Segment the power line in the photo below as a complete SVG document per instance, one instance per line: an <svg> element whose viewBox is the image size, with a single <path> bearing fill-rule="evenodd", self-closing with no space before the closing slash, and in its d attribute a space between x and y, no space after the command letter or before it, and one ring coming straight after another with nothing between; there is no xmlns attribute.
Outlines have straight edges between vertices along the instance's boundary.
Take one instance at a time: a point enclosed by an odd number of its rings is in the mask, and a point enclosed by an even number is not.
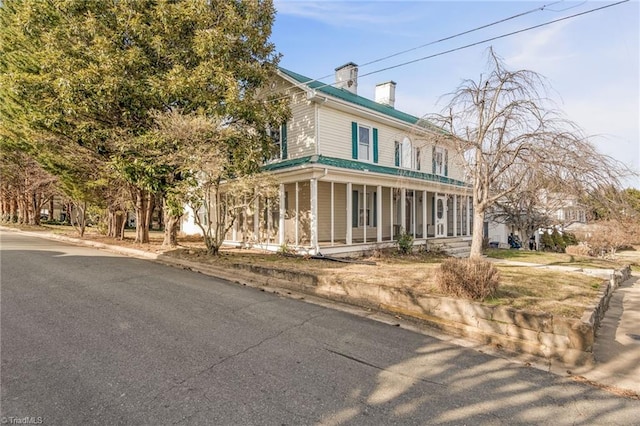
<svg viewBox="0 0 640 426"><path fill-rule="evenodd" d="M360 75L360 77L367 76L421 61L457 51L496 40L546 26L559 22L598 11L628 2L630 0L624 0L610 4L554 20L522 29L497 36L441 52L391 66Z"/></svg>
<svg viewBox="0 0 640 426"><path fill-rule="evenodd" d="M542 11L547 8L556 4L564 2L564 0L559 0L552 3L548 4L523 12L486 24L449 36L426 43L415 47L398 52L390 54L384 57L372 60L361 65L358 66L361 68L376 63L410 52L432 45L446 41L468 34L502 23L536 12ZM313 79L307 82L308 83L315 82L333 76L333 74L329 74L324 76Z"/></svg>
<svg viewBox="0 0 640 426"><path fill-rule="evenodd" d="M565 0L560 0L555 2L524 12L484 25L450 36L439 39L425 44L389 55L385 57L368 62L362 65L362 67L388 59L435 44L453 39L463 35L469 34L480 30L524 16L535 12L542 11L546 8L562 2Z"/></svg>
<svg viewBox="0 0 640 426"><path fill-rule="evenodd" d="M364 74L360 74L359 77L364 77L415 63L450 53L511 36L549 25L595 12L629 2L629 0L620 1L557 19L540 24L507 33L462 46L419 58L369 72ZM293 85L288 88L300 87L302 85L306 85L317 81L321 78L325 78L334 75L333 74L315 79L311 79L303 83ZM336 81L332 83L325 83L312 89L314 90L335 85ZM272 102L283 99L288 98L288 95L271 100ZM474 31L473 29L459 34L463 34ZM377 62L381 60L372 61L366 64ZM508 20L511 18L506 18L498 22ZM457 36L451 36L444 39L449 39ZM530 11L518 15L531 13ZM542 10L540 7L534 10ZM482 27L492 26L488 24ZM427 44L433 44L435 41ZM414 47L412 50L418 49ZM397 57L397 54L392 55Z"/></svg>

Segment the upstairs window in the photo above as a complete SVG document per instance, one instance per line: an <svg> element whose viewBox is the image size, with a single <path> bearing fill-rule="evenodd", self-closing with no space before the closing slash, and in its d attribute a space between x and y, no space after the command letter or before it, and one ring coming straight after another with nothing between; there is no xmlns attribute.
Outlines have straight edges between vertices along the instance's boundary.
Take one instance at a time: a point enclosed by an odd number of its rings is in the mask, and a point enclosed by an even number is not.
<svg viewBox="0 0 640 426"><path fill-rule="evenodd" d="M374 163L378 163L378 129L374 128L354 122L352 122L352 158L356 160L365 161L371 161Z"/></svg>
<svg viewBox="0 0 640 426"><path fill-rule="evenodd" d="M448 176L448 150L441 147L433 147L432 154L432 173L437 175L444 176Z"/></svg>
<svg viewBox="0 0 640 426"><path fill-rule="evenodd" d="M410 169L421 170L420 148L416 147L412 147L412 144L409 138L405 137L402 142L395 141L394 148L394 166Z"/></svg>
<svg viewBox="0 0 640 426"><path fill-rule="evenodd" d="M272 126L267 129L267 134L271 140L272 153L270 157L271 161L283 159L287 159L287 143L286 139L287 131L286 122L282 126Z"/></svg>
<svg viewBox="0 0 640 426"><path fill-rule="evenodd" d="M358 159L368 161L370 158L370 150L371 146L370 139L370 128L360 125L358 127Z"/></svg>

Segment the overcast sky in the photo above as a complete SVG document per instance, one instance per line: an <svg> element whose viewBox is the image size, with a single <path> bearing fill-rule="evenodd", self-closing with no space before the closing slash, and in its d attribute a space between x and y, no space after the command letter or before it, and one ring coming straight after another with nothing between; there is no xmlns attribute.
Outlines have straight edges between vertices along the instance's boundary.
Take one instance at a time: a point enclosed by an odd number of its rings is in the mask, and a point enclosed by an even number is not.
<svg viewBox="0 0 640 426"><path fill-rule="evenodd" d="M275 0L277 14L272 37L278 51L282 53L281 66L312 78L332 75L336 67L351 61L359 65L358 94L373 99L375 84L391 80L397 82L395 108L419 116L440 111L444 106L443 95L452 91L465 79L477 79L486 68L486 48L491 45L510 69L530 69L545 76L553 90L550 95L568 118L578 123L602 153L612 156L636 170L640 170L640 2L634 0L546 26L367 76L362 75L406 62L615 3L595 1L445 1L397 1L355 0L343 2L298 0ZM424 47L419 46L524 13L524 15L487 28ZM368 65L363 64L412 48L410 52ZM640 189L640 179L633 179L627 184ZM321 80L330 83L334 79L330 77Z"/></svg>

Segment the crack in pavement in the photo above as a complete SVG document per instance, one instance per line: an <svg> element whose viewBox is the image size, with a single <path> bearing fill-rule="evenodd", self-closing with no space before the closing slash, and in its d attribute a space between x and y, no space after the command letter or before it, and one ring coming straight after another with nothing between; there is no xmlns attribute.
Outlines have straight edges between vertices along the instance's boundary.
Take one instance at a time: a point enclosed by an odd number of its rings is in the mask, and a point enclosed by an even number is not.
<svg viewBox="0 0 640 426"><path fill-rule="evenodd" d="M428 380L423 378L412 376L399 372L398 372L381 367L364 360L343 353L327 348L325 348L326 351L345 358L351 360L378 370L387 372L408 378L413 380L417 380L426 383L433 384L441 386L447 386L443 383Z"/></svg>
<svg viewBox="0 0 640 426"><path fill-rule="evenodd" d="M283 329L276 333L275 335L266 337L258 342L243 349L233 354L227 356L221 359L209 366L193 374L174 384L167 389L159 392L147 403L147 405L152 403L162 395L167 393L182 385L188 381L192 380L210 371L229 360L245 353L271 340L276 339L286 332L302 327L311 321L326 314L324 311L316 315L313 315L299 323Z"/></svg>

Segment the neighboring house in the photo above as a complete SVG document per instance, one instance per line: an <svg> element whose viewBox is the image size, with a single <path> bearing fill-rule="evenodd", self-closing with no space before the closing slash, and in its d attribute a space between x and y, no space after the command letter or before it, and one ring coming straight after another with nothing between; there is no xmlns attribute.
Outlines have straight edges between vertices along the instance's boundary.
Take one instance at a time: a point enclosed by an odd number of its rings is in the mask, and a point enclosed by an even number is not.
<svg viewBox="0 0 640 426"><path fill-rule="evenodd" d="M227 244L255 245L274 250L284 246L311 254L335 254L366 250L374 246L393 245L403 231L413 235L416 244L426 244L428 238L469 238L472 228L472 218L470 188L465 183L460 160L446 143L446 133L425 121L394 109L396 83L392 81L376 85L376 102L357 95L357 66L351 62L336 69L336 88L281 68L271 89L291 98L291 117L285 125L271 131L279 153L263 167L278 179L280 196L277 201L260 200L237 221L229 234ZM184 233L196 232L191 212L181 226Z"/></svg>
<svg viewBox="0 0 640 426"><path fill-rule="evenodd" d="M538 243L540 233L554 228L560 231L570 231L574 229L579 229L586 224L586 208L579 203L576 197L557 193L548 193L543 191L537 203L537 208L523 211L522 215L529 215L518 222L523 223L534 223L537 230L530 235L522 235L515 223L511 223L497 207L492 213L487 214L485 226L485 233L490 243L497 243L507 247L509 234L517 236L525 243L533 235Z"/></svg>

